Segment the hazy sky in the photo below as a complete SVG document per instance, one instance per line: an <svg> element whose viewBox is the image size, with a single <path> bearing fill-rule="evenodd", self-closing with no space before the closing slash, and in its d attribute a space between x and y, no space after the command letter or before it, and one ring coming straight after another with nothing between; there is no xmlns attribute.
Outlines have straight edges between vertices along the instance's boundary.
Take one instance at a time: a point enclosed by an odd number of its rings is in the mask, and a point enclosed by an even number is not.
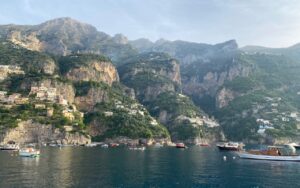
<svg viewBox="0 0 300 188"><path fill-rule="evenodd" d="M6 24L10 23L21 24L38 24L47 20L59 17L70 17L96 26L98 30L111 34L122 33L130 39L134 39L143 37L155 40L162 38L173 40L178 39L206 43L216 43L225 41L231 39L236 39L240 46L251 44L275 47L285 47L300 42L300 0L6 0L0 1L0 24Z"/></svg>

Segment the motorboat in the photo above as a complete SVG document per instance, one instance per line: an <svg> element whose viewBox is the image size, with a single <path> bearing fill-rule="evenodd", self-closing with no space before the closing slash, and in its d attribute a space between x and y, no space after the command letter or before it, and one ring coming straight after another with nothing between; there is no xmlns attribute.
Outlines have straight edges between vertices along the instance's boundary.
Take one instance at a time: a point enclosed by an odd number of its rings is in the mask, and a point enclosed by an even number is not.
<svg viewBox="0 0 300 188"><path fill-rule="evenodd" d="M294 151L289 145L289 147L283 146L270 146L265 150L255 150L243 151L237 152L237 155L242 159L248 159L263 160L282 161L299 161L300 163L300 156L295 153L295 149Z"/></svg>
<svg viewBox="0 0 300 188"><path fill-rule="evenodd" d="M28 147L27 148L23 148L19 150L19 155L22 157L38 157L40 154L40 150L34 149L36 148Z"/></svg>
<svg viewBox="0 0 300 188"><path fill-rule="evenodd" d="M7 150L16 151L20 149L18 144L5 144L0 146L0 150Z"/></svg>
<svg viewBox="0 0 300 188"><path fill-rule="evenodd" d="M300 149L300 145L296 143L290 143L286 145L290 145L297 149Z"/></svg>
<svg viewBox="0 0 300 188"><path fill-rule="evenodd" d="M160 143L155 143L154 146L156 148L160 148L164 146Z"/></svg>
<svg viewBox="0 0 300 188"><path fill-rule="evenodd" d="M224 143L220 143L216 145L220 150L236 151L238 151L242 150L244 145L242 143L234 142L226 142Z"/></svg>
<svg viewBox="0 0 300 188"><path fill-rule="evenodd" d="M146 147L142 146L141 147L135 146L131 146L130 148L129 146L129 150L134 150L143 151L147 148Z"/></svg>
<svg viewBox="0 0 300 188"><path fill-rule="evenodd" d="M176 143L176 148L187 148L187 146L183 143Z"/></svg>
<svg viewBox="0 0 300 188"><path fill-rule="evenodd" d="M110 143L110 147L118 147L120 145L117 143Z"/></svg>
<svg viewBox="0 0 300 188"><path fill-rule="evenodd" d="M87 144L84 146L89 147L96 147L98 145L95 143L89 143L91 144Z"/></svg>
<svg viewBox="0 0 300 188"><path fill-rule="evenodd" d="M199 146L206 147L211 146L207 143L198 143L197 145Z"/></svg>
<svg viewBox="0 0 300 188"><path fill-rule="evenodd" d="M101 148L108 148L109 147L108 144L105 144L101 145Z"/></svg>

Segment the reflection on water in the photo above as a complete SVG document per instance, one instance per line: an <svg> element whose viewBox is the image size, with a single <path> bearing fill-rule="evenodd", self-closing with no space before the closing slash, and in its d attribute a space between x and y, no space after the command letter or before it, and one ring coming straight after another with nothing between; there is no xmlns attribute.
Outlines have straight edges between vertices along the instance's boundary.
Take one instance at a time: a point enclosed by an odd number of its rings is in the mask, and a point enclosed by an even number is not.
<svg viewBox="0 0 300 188"><path fill-rule="evenodd" d="M99 148L67 147L61 149L57 148L42 148L40 158L22 158L11 152L0 152L0 187L197 187L201 186L220 187L297 187L300 183L299 175L300 171L300 163L286 162L264 161L245 160L234 158L234 153L220 152L214 148L198 147L193 147L184 150L173 148L149 148L144 151L134 151L123 148L111 148L107 149ZM226 161L223 160L223 156L227 157Z"/></svg>

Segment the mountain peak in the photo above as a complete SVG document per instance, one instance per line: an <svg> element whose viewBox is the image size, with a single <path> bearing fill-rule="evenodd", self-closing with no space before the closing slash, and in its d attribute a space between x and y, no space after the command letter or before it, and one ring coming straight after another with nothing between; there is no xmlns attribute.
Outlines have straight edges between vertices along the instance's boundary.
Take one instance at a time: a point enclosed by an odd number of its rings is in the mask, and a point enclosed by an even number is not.
<svg viewBox="0 0 300 188"><path fill-rule="evenodd" d="M236 50L238 48L238 44L237 44L236 40L233 39L222 43L219 43L215 45L216 47L221 48L224 50Z"/></svg>
<svg viewBox="0 0 300 188"><path fill-rule="evenodd" d="M76 29L85 30L96 31L97 29L93 26L89 24L81 22L72 18L68 17L61 17L63 18L58 18L50 20L38 25L40 29L41 28L47 29L47 30L52 28L53 29L65 28L66 29Z"/></svg>

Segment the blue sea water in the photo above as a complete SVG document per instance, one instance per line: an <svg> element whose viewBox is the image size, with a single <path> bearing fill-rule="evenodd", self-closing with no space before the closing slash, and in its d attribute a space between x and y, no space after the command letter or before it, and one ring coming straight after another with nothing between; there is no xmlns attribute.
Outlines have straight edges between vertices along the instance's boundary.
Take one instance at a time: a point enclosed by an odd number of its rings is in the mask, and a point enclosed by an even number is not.
<svg viewBox="0 0 300 188"><path fill-rule="evenodd" d="M234 158L235 154L230 152L220 152L214 147L204 147L194 146L187 149L178 149L169 147L159 148L148 148L144 151L135 151L124 148L110 148L106 149L98 147L93 148L75 147L65 147L61 149L57 148L49 147L42 148L40 158L22 158L11 152L0 152L0 187L55 187L59 188L66 187L81 187L83 188L92 187L168 187L172 188L177 187L251 187L255 188L270 187L300 187L300 163L294 162L259 161ZM222 158L226 156L226 161Z"/></svg>

